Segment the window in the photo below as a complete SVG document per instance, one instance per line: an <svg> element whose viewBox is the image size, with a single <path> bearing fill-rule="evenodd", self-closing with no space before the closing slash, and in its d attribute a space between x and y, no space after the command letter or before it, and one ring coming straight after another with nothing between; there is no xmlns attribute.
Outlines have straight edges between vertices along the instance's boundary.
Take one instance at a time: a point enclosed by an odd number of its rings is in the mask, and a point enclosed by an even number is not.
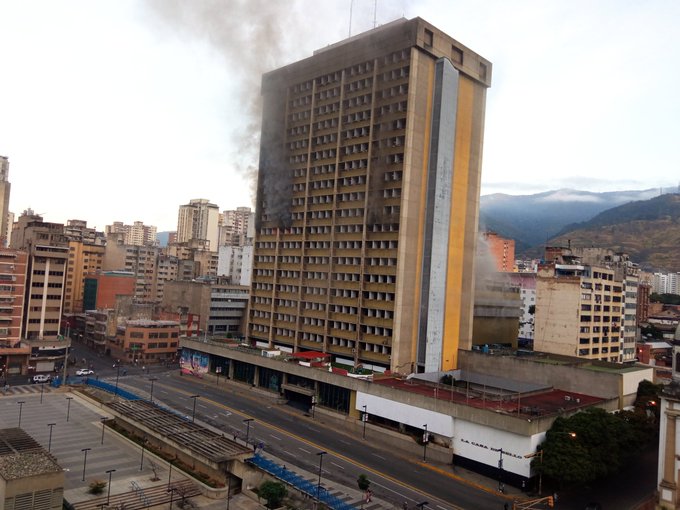
<svg viewBox="0 0 680 510"><path fill-rule="evenodd" d="M424 44L426 48L431 48L433 45L433 41L434 35L432 31L428 29L424 29Z"/></svg>

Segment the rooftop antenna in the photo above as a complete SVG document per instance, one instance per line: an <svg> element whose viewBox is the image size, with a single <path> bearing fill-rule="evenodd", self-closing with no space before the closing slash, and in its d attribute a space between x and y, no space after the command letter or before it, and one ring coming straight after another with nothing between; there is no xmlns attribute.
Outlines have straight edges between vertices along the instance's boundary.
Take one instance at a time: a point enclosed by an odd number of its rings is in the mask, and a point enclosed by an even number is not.
<svg viewBox="0 0 680 510"><path fill-rule="evenodd" d="M350 0L349 26L348 37L351 37L352 16L353 2L353 0Z"/></svg>

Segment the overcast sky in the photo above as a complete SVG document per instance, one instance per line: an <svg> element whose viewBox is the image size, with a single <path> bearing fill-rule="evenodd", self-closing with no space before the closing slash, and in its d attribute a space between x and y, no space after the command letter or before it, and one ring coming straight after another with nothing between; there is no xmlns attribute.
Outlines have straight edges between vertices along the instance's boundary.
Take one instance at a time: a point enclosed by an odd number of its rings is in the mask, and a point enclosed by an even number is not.
<svg viewBox="0 0 680 510"><path fill-rule="evenodd" d="M316 49L345 38L350 30L350 1L211 0L0 0L0 155L10 157L11 210L17 214L29 207L53 223L80 218L101 230L114 221L141 221L167 231L176 229L178 206L194 198L207 198L224 210L252 204L253 169L257 167L258 90L261 73L310 55ZM351 31L353 35L402 16L423 18L493 62L493 83L487 97L482 193L526 194L566 187L595 191L607 191L677 185L680 180L680 2L673 0L536 0L466 0L378 1L376 14L373 0L353 0Z"/></svg>

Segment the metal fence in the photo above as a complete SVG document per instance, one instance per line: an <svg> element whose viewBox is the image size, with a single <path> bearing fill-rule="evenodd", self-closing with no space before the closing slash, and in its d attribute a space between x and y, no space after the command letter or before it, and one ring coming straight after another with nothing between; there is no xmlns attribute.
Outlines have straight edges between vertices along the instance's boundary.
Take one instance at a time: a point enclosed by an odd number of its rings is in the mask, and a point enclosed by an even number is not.
<svg viewBox="0 0 680 510"><path fill-rule="evenodd" d="M331 494L325 489L299 475L283 466L277 464L257 453L255 456L247 460L247 461L273 476L292 486L316 500L318 494L318 499L327 506L334 510L356 510L356 507L346 502Z"/></svg>

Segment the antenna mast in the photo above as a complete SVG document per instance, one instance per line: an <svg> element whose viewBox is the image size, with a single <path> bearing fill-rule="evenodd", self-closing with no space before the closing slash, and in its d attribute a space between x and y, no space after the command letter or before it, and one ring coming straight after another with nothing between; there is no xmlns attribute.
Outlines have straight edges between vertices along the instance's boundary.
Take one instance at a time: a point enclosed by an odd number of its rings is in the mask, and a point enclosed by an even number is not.
<svg viewBox="0 0 680 510"><path fill-rule="evenodd" d="M350 4L349 21L349 26L348 37L351 37L352 19L353 0L350 0Z"/></svg>

